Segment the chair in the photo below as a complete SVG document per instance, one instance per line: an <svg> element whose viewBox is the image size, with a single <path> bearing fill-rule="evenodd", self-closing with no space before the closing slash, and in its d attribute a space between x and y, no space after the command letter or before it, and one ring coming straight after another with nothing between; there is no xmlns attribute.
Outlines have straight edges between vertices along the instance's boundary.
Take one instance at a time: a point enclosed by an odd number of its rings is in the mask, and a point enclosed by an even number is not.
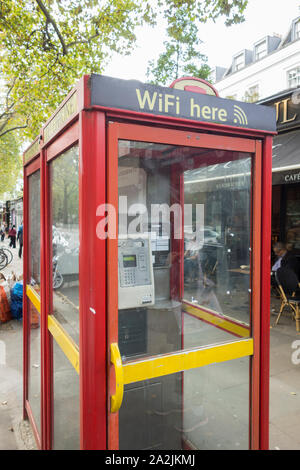
<svg viewBox="0 0 300 470"><path fill-rule="evenodd" d="M275 275L281 297L281 305L279 313L275 322L275 325L277 325L283 311L286 306L288 306L292 309L294 317L296 321L296 331L300 333L300 297L299 282L297 276L294 271L285 267L281 267L276 271Z"/></svg>

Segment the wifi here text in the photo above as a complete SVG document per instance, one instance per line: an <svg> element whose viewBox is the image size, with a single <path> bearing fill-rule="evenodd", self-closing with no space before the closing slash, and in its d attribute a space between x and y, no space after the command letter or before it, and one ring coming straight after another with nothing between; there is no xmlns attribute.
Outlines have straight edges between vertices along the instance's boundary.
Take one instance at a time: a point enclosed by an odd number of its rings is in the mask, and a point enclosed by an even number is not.
<svg viewBox="0 0 300 470"><path fill-rule="evenodd" d="M137 88L136 90L136 94L140 110L151 111L155 112L158 111L162 113L170 114L179 116L182 112L181 107L182 104L179 96L175 96L172 94L155 92L143 91ZM216 106L211 106L207 104L201 104L200 99L197 103L197 98L193 97L189 99L188 105L189 109L187 109L187 104L185 100L184 104L185 112L188 112L189 117L196 119L224 122L229 121L228 111L225 108ZM247 119L243 110L235 105L234 108L234 122L241 124L247 124Z"/></svg>

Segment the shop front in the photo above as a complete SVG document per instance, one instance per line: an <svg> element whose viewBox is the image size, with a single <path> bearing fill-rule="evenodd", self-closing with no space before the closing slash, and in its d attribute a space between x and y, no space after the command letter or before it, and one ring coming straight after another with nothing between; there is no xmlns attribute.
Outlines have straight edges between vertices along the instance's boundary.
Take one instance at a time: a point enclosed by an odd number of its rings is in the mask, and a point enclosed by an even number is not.
<svg viewBox="0 0 300 470"><path fill-rule="evenodd" d="M266 99L260 102L266 105L275 107L276 113L276 118L278 135L274 137L273 142L272 173L272 242L280 241L287 244L288 249L292 251L300 258L300 146L300 133L299 90L288 90L277 95Z"/></svg>
<svg viewBox="0 0 300 470"><path fill-rule="evenodd" d="M167 88L95 75L83 77L43 128L41 133L24 154L24 418L29 419L40 449L194 450L199 449L268 449L269 342L272 138L276 131L275 112L268 107L220 99L211 85L196 79L179 80Z"/></svg>

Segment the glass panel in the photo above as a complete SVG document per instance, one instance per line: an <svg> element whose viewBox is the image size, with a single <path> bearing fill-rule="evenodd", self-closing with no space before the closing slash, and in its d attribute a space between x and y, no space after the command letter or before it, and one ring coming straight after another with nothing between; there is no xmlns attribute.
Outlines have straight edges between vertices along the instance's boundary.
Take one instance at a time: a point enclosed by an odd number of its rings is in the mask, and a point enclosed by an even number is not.
<svg viewBox="0 0 300 470"><path fill-rule="evenodd" d="M217 315L218 326L225 315L232 321L238 321L250 325L250 301L249 297L250 289L250 232L251 158L242 154L233 154L230 161L220 164L206 165L199 168L189 170L184 172L184 198L185 204L190 204L199 208L198 226L203 233L199 233L197 226L197 209L193 214L192 228L185 224L184 298L199 307L199 316L201 307ZM225 339L228 334L225 330L223 337ZM201 227L201 215L204 220Z"/></svg>
<svg viewBox="0 0 300 470"><path fill-rule="evenodd" d="M40 290L40 170L28 177L29 208L29 278L31 284L38 293Z"/></svg>
<svg viewBox="0 0 300 470"><path fill-rule="evenodd" d="M62 450L76 450L80 448L79 421L79 376L75 370L61 350L54 339L53 342L54 374L54 392L53 443L53 449Z"/></svg>
<svg viewBox="0 0 300 470"><path fill-rule="evenodd" d="M29 387L28 392L29 402L39 434L41 432L41 338L39 324L39 314L28 298L27 302L30 322L30 327L29 336L30 344L29 377Z"/></svg>
<svg viewBox="0 0 300 470"><path fill-rule="evenodd" d="M30 330L29 333L29 381L28 398L38 432L41 433L41 404L40 400L41 396L41 349L40 320L39 314L31 302L27 298L27 304ZM40 171L38 171L28 177L29 216L29 248L28 252L29 258L29 267L28 278L32 287L40 294Z"/></svg>
<svg viewBox="0 0 300 470"><path fill-rule="evenodd" d="M120 140L119 145L119 168L118 172L119 200L119 253L118 257L119 273L119 346L123 361L138 357L166 353L188 348L234 340L250 336L250 237L251 215L250 209L251 189L251 154L244 153Z"/></svg>
<svg viewBox="0 0 300 470"><path fill-rule="evenodd" d="M184 449L217 450L248 449L249 443L249 358L243 358L219 364L215 364L188 371L125 386L124 399L119 414L120 431L119 442L121 450L137 450L144 449L177 450Z"/></svg>
<svg viewBox="0 0 300 470"><path fill-rule="evenodd" d="M78 189L78 165L79 155L78 146L75 146L58 157L50 163L50 185L52 193L51 205L52 221L52 244L53 266L53 314L78 345L79 343L79 236L78 213L79 208Z"/></svg>
<svg viewBox="0 0 300 470"><path fill-rule="evenodd" d="M219 344L250 336L251 194L251 154L245 153L120 140L119 148L118 186L119 190L118 239L118 268L119 274L118 307L119 346L123 362L190 348ZM248 449L249 427L249 359L246 358L125 386L124 401L119 413L119 429L120 449Z"/></svg>

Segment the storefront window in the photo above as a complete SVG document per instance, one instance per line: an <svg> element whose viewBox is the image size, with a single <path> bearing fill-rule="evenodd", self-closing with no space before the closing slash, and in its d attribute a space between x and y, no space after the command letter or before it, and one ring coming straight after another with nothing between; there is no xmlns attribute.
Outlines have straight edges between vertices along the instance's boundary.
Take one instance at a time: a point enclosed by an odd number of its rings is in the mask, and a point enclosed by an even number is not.
<svg viewBox="0 0 300 470"><path fill-rule="evenodd" d="M294 250L300 254L300 185L293 185L287 188L287 195L286 218L286 241L290 250Z"/></svg>

